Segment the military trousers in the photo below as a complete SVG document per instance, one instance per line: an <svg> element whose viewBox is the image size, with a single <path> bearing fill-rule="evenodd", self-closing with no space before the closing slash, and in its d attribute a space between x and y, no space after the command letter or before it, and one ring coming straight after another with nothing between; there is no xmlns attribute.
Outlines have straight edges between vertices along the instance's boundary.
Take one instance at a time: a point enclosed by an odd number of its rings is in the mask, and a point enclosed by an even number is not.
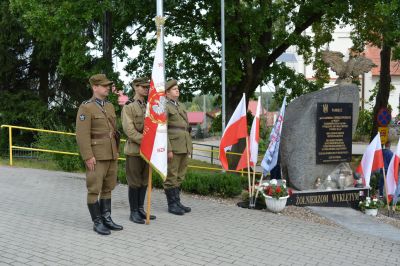
<svg viewBox="0 0 400 266"><path fill-rule="evenodd" d="M168 168L167 177L163 185L165 190L166 189L180 187L185 177L187 169L188 159L188 155L187 153L181 154L177 154L173 153L173 159L169 162L168 163Z"/></svg>
<svg viewBox="0 0 400 266"><path fill-rule="evenodd" d="M117 160L97 160L93 171L86 169L86 182L88 194L87 195L87 203L90 204L95 203L100 196L100 199L111 199L111 191L115 188L117 181Z"/></svg>
<svg viewBox="0 0 400 266"><path fill-rule="evenodd" d="M149 185L148 184L149 164L140 156L131 156L127 155L126 158L126 176L129 187L134 188L138 188Z"/></svg>

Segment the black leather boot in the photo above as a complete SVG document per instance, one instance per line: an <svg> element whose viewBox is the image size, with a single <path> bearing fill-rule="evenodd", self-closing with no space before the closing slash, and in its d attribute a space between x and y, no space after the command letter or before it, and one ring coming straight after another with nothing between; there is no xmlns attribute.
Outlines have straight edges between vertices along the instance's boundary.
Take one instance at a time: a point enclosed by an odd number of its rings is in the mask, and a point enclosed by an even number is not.
<svg viewBox="0 0 400 266"><path fill-rule="evenodd" d="M109 229L103 224L101 215L99 203L97 201L96 203L90 204L88 204L88 208L93 222L94 223L93 228L93 230L99 234L104 235L110 235L111 233Z"/></svg>
<svg viewBox="0 0 400 266"><path fill-rule="evenodd" d="M114 223L111 217L111 199L100 199L100 207L103 224L109 229L118 231L123 229L124 228L120 225Z"/></svg>
<svg viewBox="0 0 400 266"><path fill-rule="evenodd" d="M180 188L175 188L175 196L177 203L178 207L179 207L185 211L185 213L187 213L191 212L191 208L183 205L180 201Z"/></svg>
<svg viewBox="0 0 400 266"><path fill-rule="evenodd" d="M144 210L144 202L146 194L147 188L147 186L142 186L139 190L139 212L140 216L144 219L146 219L146 212ZM155 220L156 218L156 216L150 214L150 220Z"/></svg>
<svg viewBox="0 0 400 266"><path fill-rule="evenodd" d="M168 206L168 212L169 212L176 215L182 215L185 213L184 210L179 207L178 206L176 202L175 195L175 188L171 188L169 189L165 189L165 193L167 198Z"/></svg>
<svg viewBox="0 0 400 266"><path fill-rule="evenodd" d="M139 195L139 189L137 188L133 188L129 187L128 193L130 205L130 209L131 211L129 219L133 222L136 223L140 224L144 224L145 222L141 216L139 212L139 206L138 208L139 201L138 203Z"/></svg>

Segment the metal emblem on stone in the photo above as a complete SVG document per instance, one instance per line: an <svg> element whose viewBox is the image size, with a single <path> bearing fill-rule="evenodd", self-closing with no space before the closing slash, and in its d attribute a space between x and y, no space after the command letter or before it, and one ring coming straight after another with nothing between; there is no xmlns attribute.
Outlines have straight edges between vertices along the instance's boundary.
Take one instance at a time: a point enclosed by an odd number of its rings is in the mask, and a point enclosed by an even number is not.
<svg viewBox="0 0 400 266"><path fill-rule="evenodd" d="M335 83L338 84L352 83L354 79L359 77L361 74L369 72L372 68L376 66L371 60L363 56L352 57L346 62L342 61L344 56L342 53L334 51L322 51L322 60L329 65L329 67L339 76Z"/></svg>

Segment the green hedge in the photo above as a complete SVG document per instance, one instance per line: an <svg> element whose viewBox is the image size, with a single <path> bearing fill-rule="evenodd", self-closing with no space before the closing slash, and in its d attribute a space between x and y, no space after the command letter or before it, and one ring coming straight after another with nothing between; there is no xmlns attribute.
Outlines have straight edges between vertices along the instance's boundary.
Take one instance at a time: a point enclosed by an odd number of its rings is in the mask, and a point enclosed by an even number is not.
<svg viewBox="0 0 400 266"><path fill-rule="evenodd" d="M225 197L233 197L239 195L243 189L247 187L247 176L242 176L235 174L231 174L208 171L194 171L189 168L185 179L182 185L182 190L195 194L206 195L211 195ZM52 134L41 133L37 135L34 147L55 150L77 152L75 137L71 136L58 135ZM85 171L84 164L80 156L76 156L55 154L44 153L40 156L44 159L54 160L59 167L65 171ZM126 184L125 161L119 161L118 166L118 179L120 183ZM152 185L156 188L163 188L163 182L159 174L153 171L153 176Z"/></svg>
<svg viewBox="0 0 400 266"><path fill-rule="evenodd" d="M67 136L58 134L40 133L35 137L36 141L31 145L35 148L54 150L68 152L78 152L76 144L75 136ZM62 170L70 172L79 171L84 171L85 169L84 163L80 156L66 155L61 154L45 153L40 153L40 158L47 160L53 160ZM62 128L56 129L60 131L66 131Z"/></svg>
<svg viewBox="0 0 400 266"><path fill-rule="evenodd" d="M186 177L182 184L182 190L188 192L196 194L205 195L211 195L225 197L232 197L240 195L242 191L242 179L241 175L210 172L193 171L189 169L187 173ZM120 183L126 184L125 166L125 162L119 162L118 177ZM158 173L153 171L152 183L153 187L158 188L163 188L163 183L162 179Z"/></svg>

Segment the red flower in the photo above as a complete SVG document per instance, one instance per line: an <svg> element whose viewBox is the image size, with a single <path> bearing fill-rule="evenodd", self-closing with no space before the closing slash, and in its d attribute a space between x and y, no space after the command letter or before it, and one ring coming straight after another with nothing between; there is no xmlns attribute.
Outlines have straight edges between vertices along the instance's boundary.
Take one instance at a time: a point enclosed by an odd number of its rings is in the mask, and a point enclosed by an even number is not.
<svg viewBox="0 0 400 266"><path fill-rule="evenodd" d="M393 195L388 195L388 202L390 203L392 201L393 197Z"/></svg>
<svg viewBox="0 0 400 266"><path fill-rule="evenodd" d="M272 196L272 190L270 190L272 189L268 190L268 193L267 191L268 196Z"/></svg>
<svg viewBox="0 0 400 266"><path fill-rule="evenodd" d="M281 192L281 188L279 186L276 188L276 192L279 193Z"/></svg>
<svg viewBox="0 0 400 266"><path fill-rule="evenodd" d="M292 196L293 192L292 188L291 190L290 188L288 191L289 196Z"/></svg>

